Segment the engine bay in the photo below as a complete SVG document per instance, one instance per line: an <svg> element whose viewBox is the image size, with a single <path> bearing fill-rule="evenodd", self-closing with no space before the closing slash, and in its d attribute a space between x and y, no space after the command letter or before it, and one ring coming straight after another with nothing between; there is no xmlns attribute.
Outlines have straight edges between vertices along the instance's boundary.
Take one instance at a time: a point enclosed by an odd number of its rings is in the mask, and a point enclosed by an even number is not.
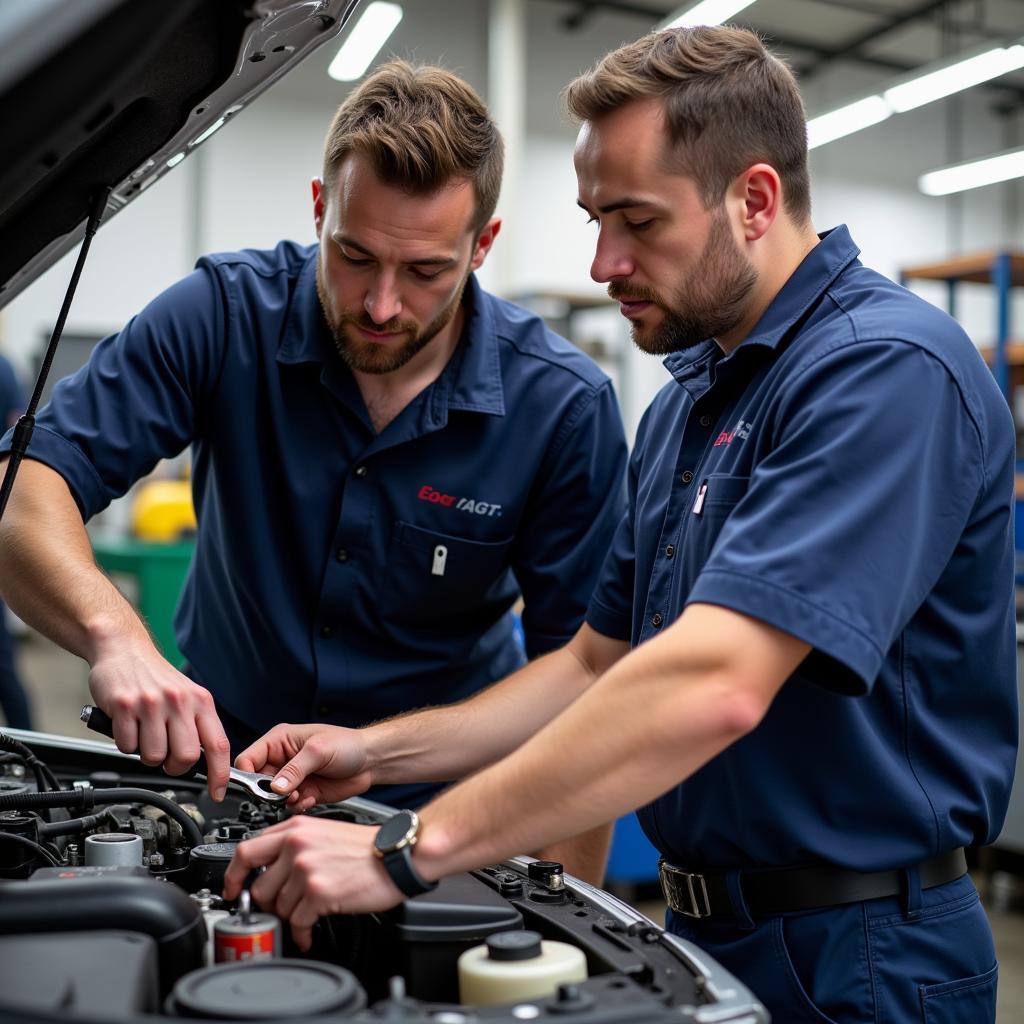
<svg viewBox="0 0 1024 1024"><path fill-rule="evenodd" d="M412 1019L448 1024L573 1016L591 1021L767 1021L767 1015L747 989L695 947L669 934L614 896L571 877L556 863L521 858L442 880L440 887L382 914L334 916L318 921L311 950L303 954L292 943L286 921L221 896L223 876L237 843L284 818L286 811L230 789L223 804L212 803L199 780L172 778L107 744L7 729L0 737L0 1020L100 1021L166 1018L215 1020ZM372 801L353 799L307 812L350 823L380 824L394 811ZM486 999L466 986L473 956L476 970L501 982L496 996ZM538 989L535 977L553 971Z"/></svg>

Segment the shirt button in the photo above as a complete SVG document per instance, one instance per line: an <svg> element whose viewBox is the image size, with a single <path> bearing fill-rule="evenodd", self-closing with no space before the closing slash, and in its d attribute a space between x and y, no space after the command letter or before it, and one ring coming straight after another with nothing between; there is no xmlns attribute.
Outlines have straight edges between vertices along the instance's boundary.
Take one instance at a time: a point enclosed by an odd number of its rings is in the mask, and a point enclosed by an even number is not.
<svg viewBox="0 0 1024 1024"><path fill-rule="evenodd" d="M663 622L663 617L661 613L655 613L652 617L651 621L652 625L656 628L660 628Z"/></svg>
<svg viewBox="0 0 1024 1024"><path fill-rule="evenodd" d="M665 556L670 559L674 556L675 550L674 545L670 544L665 548Z"/></svg>
<svg viewBox="0 0 1024 1024"><path fill-rule="evenodd" d="M366 465L359 465L354 472L356 477L362 478L366 476L368 471Z"/></svg>
<svg viewBox="0 0 1024 1024"><path fill-rule="evenodd" d="M321 705L318 709L318 714L322 716L326 716L329 712L329 708L325 705Z"/></svg>
<svg viewBox="0 0 1024 1024"><path fill-rule="evenodd" d="M334 632L333 628L329 625L325 625L321 627L320 632L321 637L326 638L331 638Z"/></svg>
<svg viewBox="0 0 1024 1024"><path fill-rule="evenodd" d="M339 562L346 562L349 558L349 554L347 550L343 546L336 551L336 557Z"/></svg>
<svg viewBox="0 0 1024 1024"><path fill-rule="evenodd" d="M704 415L700 417L699 423L703 427L709 427L713 421L709 415Z"/></svg>
<svg viewBox="0 0 1024 1024"><path fill-rule="evenodd" d="M694 475L691 471L687 470L681 474L681 479L684 484L688 484L692 482Z"/></svg>

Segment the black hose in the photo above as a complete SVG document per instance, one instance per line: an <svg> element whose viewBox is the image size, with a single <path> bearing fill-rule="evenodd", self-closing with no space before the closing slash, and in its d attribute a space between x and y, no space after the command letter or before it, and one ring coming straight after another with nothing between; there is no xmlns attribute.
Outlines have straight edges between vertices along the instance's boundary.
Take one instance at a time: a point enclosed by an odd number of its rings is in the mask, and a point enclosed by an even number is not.
<svg viewBox="0 0 1024 1024"><path fill-rule="evenodd" d="M111 810L105 810L101 813L52 823L42 822L37 829L40 837L46 839L76 834L96 829L106 824L121 825Z"/></svg>
<svg viewBox="0 0 1024 1024"><path fill-rule="evenodd" d="M0 794L0 811L62 807L74 808L87 811L98 805L142 803L159 808L180 825L189 845L194 847L202 844L203 838L198 825L180 806L164 796L144 789L126 788L103 789L84 788L57 792Z"/></svg>
<svg viewBox="0 0 1024 1024"><path fill-rule="evenodd" d="M55 867L60 866L61 861L42 845L26 837L13 833L0 831L0 841L5 842L11 842L28 848L33 851L36 855L45 859L48 864Z"/></svg>
<svg viewBox="0 0 1024 1024"><path fill-rule="evenodd" d="M29 747L12 737L0 732L0 750L14 754L21 758L27 766L32 768L37 780L37 784L41 790L52 789L59 791L60 787L49 768L39 759Z"/></svg>

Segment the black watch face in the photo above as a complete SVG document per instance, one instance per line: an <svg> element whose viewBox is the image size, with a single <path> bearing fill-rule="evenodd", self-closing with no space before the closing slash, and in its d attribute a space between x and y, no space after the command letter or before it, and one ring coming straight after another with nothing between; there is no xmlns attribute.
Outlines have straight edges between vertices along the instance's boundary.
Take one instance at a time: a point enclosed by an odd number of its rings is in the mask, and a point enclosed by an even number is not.
<svg viewBox="0 0 1024 1024"><path fill-rule="evenodd" d="M388 852L399 846L409 835L413 828L413 816L408 812L403 811L392 817L381 826L374 842L376 849L382 852Z"/></svg>

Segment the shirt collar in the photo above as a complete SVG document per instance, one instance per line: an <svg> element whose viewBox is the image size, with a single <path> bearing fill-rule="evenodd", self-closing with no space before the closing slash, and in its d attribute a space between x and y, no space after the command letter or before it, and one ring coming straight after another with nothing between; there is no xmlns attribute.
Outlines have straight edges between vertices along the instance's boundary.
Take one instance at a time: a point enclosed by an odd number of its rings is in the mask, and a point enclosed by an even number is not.
<svg viewBox="0 0 1024 1024"><path fill-rule="evenodd" d="M444 417L448 408L501 415L505 413L504 392L492 304L472 273L467 282L463 297L466 318L458 348L452 359L434 384L433 402L435 413ZM339 358L316 291L317 246L313 245L297 280L294 299L277 356L278 363L295 364L313 362L328 364Z"/></svg>
<svg viewBox="0 0 1024 1024"><path fill-rule="evenodd" d="M466 315L460 346L462 353L449 386L448 408L498 415L505 415L504 390L494 313L493 302L480 286L475 276L471 273L464 292L463 301Z"/></svg>
<svg viewBox="0 0 1024 1024"><path fill-rule="evenodd" d="M827 287L856 259L860 252L844 224L819 235L820 242L805 257L772 301L752 330L735 351L759 345L775 350L790 329L818 299ZM704 365L704 361L719 348L712 339L684 351L671 354L663 363L675 377L688 376Z"/></svg>
<svg viewBox="0 0 1024 1024"><path fill-rule="evenodd" d="M316 274L318 247L315 243L309 247L306 260L299 274L289 314L278 350L277 359L278 363L295 364L311 362L326 363L334 351L334 344L316 290Z"/></svg>

